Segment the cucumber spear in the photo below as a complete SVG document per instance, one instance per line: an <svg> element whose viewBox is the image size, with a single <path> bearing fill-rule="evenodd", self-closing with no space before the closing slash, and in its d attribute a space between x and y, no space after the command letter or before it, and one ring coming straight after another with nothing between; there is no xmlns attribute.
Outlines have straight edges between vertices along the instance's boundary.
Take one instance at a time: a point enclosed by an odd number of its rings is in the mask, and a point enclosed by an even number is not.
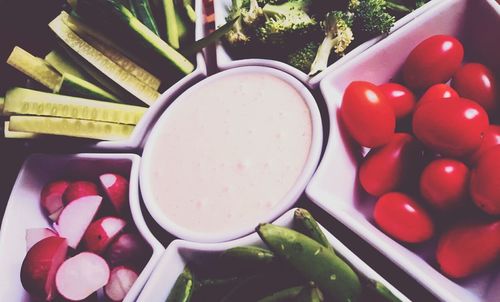
<svg viewBox="0 0 500 302"><path fill-rule="evenodd" d="M152 13L148 0L129 0L129 6L132 13L145 25L153 32L159 37L159 32Z"/></svg>

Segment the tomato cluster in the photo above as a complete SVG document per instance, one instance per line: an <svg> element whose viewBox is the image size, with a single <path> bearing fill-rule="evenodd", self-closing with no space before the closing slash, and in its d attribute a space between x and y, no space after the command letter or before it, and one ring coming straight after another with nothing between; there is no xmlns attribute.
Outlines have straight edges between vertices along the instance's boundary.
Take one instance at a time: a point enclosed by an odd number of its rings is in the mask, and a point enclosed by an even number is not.
<svg viewBox="0 0 500 302"><path fill-rule="evenodd" d="M397 83L387 83L380 85L362 81L352 82L345 90L339 115L345 129L356 142L371 149L360 164L358 176L361 185L366 192L377 197L373 215L376 223L385 233L402 242L416 244L432 238L442 226L438 221L453 221L450 216L468 217L447 225L440 236L436 255L436 259L442 271L450 277L461 278L475 273L500 258L500 126L492 124L500 115L500 107L494 73L481 63L463 63L464 49L460 41L453 37L444 35L436 35L428 38L416 46L408 56L402 67L402 85ZM482 215L467 215L474 206ZM403 124L410 125L408 131L400 131Z"/></svg>

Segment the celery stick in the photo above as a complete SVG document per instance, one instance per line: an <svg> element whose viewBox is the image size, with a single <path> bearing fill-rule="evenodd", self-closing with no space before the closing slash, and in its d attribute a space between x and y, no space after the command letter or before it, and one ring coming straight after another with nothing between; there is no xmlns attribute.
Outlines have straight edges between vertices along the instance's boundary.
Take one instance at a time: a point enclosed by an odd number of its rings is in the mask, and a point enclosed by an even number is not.
<svg viewBox="0 0 500 302"><path fill-rule="evenodd" d="M5 121L4 126L4 136L5 138L24 139L31 139L39 137L41 135L33 133L29 132L18 132L9 130L9 121Z"/></svg>
<svg viewBox="0 0 500 302"><path fill-rule="evenodd" d="M68 27L65 25L60 14L57 18L50 22L49 26L56 34L63 41L86 60L108 77L132 94L145 103L151 105L156 101L159 96L158 92L142 82L122 68L82 39Z"/></svg>
<svg viewBox="0 0 500 302"><path fill-rule="evenodd" d="M53 50L44 57L45 61L61 74L70 74L76 77L89 81L91 81L90 76L86 75L84 71L71 61L69 57L62 52L57 50Z"/></svg>
<svg viewBox="0 0 500 302"><path fill-rule="evenodd" d="M61 75L57 71L52 68L42 59L34 56L17 46L13 50L8 59L7 58L7 63L18 70L50 89L53 90L58 84L61 80Z"/></svg>
<svg viewBox="0 0 500 302"><path fill-rule="evenodd" d="M71 96L75 96L85 98L97 100L108 101L117 103L121 103L117 97L111 94L99 87L87 81L74 76L70 74L63 74L62 79L60 83L53 92L59 94Z"/></svg>
<svg viewBox="0 0 500 302"><path fill-rule="evenodd" d="M157 90L161 84L161 80L140 66L124 54L120 53L120 48L92 28L75 18L69 15L65 12L61 12L61 17L64 23L73 31L84 40L106 56L118 65L152 88L152 89Z"/></svg>
<svg viewBox="0 0 500 302"><path fill-rule="evenodd" d="M42 92L23 88L13 88L6 92L5 101L4 112L9 114L32 115L63 117L96 121L100 121L134 125L137 124L147 109L144 107L106 102Z"/></svg>
<svg viewBox="0 0 500 302"><path fill-rule="evenodd" d="M129 0L129 7L132 13L145 25L153 32L159 37L159 32L154 19L152 13L148 0Z"/></svg>
<svg viewBox="0 0 500 302"><path fill-rule="evenodd" d="M76 119L53 117L37 116L11 116L10 121L9 130L19 132L29 132L41 134L46 134L67 136L103 140L119 140L128 139L135 126L112 123L92 121Z"/></svg>

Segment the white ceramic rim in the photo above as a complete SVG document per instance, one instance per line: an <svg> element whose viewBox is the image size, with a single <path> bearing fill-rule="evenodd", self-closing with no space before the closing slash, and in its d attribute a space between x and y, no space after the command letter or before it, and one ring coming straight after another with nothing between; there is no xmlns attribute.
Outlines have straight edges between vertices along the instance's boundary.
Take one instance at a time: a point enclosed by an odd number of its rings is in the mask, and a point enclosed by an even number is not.
<svg viewBox="0 0 500 302"><path fill-rule="evenodd" d="M357 46L344 56L329 66L323 71L312 77L292 66L283 62L274 60L254 58L233 60L221 42L216 42L216 62L218 70L224 70L246 66L264 66L279 69L292 75L301 81L311 89L316 89L319 85L321 80L327 76L331 71L336 69L353 59L358 55L388 36L381 35L373 38ZM440 2L442 0L431 0L419 8L408 14L395 22L388 35L391 34ZM226 23L227 11L222 0L213 0L215 19L215 24L217 28Z"/></svg>
<svg viewBox="0 0 500 302"><path fill-rule="evenodd" d="M150 279L145 286L139 297L140 300L152 302L161 300L157 298L159 294L156 289L171 285L172 284L163 285L164 275L166 273L172 274L168 268L176 254L179 254L179 250L188 250L200 252L221 252L230 248L238 246L254 245L261 240L257 233L254 232L246 236L232 241L217 243L203 243L191 242L183 240L175 240L168 246L157 267ZM332 245L337 253L341 255L355 268L361 273L369 277L381 282L389 288L401 301L407 302L411 301L407 297L374 270L320 224L320 226L328 240ZM286 212L275 220L272 224L283 225L290 224L293 220L294 212L297 208L293 208Z"/></svg>
<svg viewBox="0 0 500 302"><path fill-rule="evenodd" d="M127 160L131 162L129 185L129 204L133 221L141 235L152 248L152 254L146 265L140 273L138 277L123 301L127 302L135 301L137 297L140 293L163 254L165 249L163 245L156 239L147 226L141 211L139 195L138 184L140 161L140 156L135 154L117 153L100 154L94 153L62 154L64 155L48 154L44 154L37 153L31 155L26 159L21 168L12 190L13 191L20 186L20 182L28 166L30 161L42 160L48 157L65 160L82 159L111 160ZM0 243L3 243L3 224L12 217L4 215L0 228ZM10 198L5 210L5 214L10 213L13 203Z"/></svg>
<svg viewBox="0 0 500 302"><path fill-rule="evenodd" d="M286 195L265 217L261 217L263 223L274 220L291 207L296 202L303 192L309 180L312 176L318 164L321 155L323 135L321 118L319 110L315 100L311 93L302 83L292 76L282 71L268 67L252 66L236 68L221 72L205 79L190 88L181 95L178 100L193 92L194 90L203 85L208 85L212 82L224 77L244 73L260 73L272 75L286 82L296 89L303 98L309 109L311 117L312 129L312 136L311 145L308 156L301 173L293 186ZM179 225L168 218L157 204L151 192L150 181L151 174L148 169L152 156L152 141L154 142L159 134L159 128L155 126L152 130L145 145L141 167L140 176L140 187L144 202L150 214L159 225L168 232L179 238L197 242L222 242L232 240L248 234L254 231L254 226L213 234L209 234L192 231ZM168 118L171 111L169 106L158 121L156 125L161 124L164 119Z"/></svg>
<svg viewBox="0 0 500 302"><path fill-rule="evenodd" d="M118 151L139 149L144 140L155 121L164 109L167 106L183 91L207 75L207 67L203 53L201 51L196 54L196 68L189 74L185 76L161 94L155 103L151 106L148 109L134 129L129 138L123 140L111 141L99 141L93 144L83 145L92 149ZM195 40L202 39L205 35L205 18L204 13L203 0L195 0L195 11L197 16L195 26Z"/></svg>

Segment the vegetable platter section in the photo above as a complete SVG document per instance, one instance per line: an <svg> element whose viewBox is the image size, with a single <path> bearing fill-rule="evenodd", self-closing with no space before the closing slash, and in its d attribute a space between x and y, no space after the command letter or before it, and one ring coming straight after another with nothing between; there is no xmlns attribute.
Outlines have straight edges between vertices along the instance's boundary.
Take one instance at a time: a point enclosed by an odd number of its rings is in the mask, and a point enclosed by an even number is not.
<svg viewBox="0 0 500 302"><path fill-rule="evenodd" d="M497 302L500 296L500 63L499 53L500 3L492 0L275 0L0 0L0 60L0 72L1 164L5 169L0 195L3 219L0 230L0 301L250 301L386 302L401 301Z"/></svg>

